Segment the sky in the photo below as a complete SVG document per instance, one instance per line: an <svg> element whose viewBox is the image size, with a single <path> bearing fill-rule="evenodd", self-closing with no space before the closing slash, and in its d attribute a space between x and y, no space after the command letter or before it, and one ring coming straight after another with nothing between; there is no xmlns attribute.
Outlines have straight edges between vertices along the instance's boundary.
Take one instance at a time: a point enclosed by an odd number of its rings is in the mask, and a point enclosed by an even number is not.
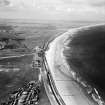
<svg viewBox="0 0 105 105"><path fill-rule="evenodd" d="M15 19L16 18L29 19L46 20L82 20L97 21L97 20L101 21L105 21L105 0L0 0L0 18L11 18Z"/></svg>

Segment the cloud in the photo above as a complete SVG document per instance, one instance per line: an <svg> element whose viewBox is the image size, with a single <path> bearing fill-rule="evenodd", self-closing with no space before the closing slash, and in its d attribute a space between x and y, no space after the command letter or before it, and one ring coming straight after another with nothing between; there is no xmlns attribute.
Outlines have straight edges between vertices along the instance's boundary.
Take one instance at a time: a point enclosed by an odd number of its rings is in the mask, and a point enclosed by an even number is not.
<svg viewBox="0 0 105 105"><path fill-rule="evenodd" d="M15 7L30 8L30 9L39 7L43 7L44 8L45 7L46 9L46 7L50 9L52 8L59 7L67 7L65 6L69 7L73 7L71 6L78 7L90 6L97 7L104 7L105 5L105 0L0 0L0 5L5 6L11 5L9 6L13 7L11 6Z"/></svg>
<svg viewBox="0 0 105 105"><path fill-rule="evenodd" d="M83 8L84 10L85 6L87 8L93 7L91 8L99 7L100 7L100 8L105 6L105 0L0 0L0 3L2 6L5 5L7 6L8 5L11 7L24 9L28 10L27 9L35 10L33 9L39 9L39 8L41 9L52 10L56 11L61 10L68 10L68 8L74 8L78 9L76 8L80 9L78 8L82 9Z"/></svg>
<svg viewBox="0 0 105 105"><path fill-rule="evenodd" d="M33 3L33 1L36 1L34 0L0 0L0 4L3 8L3 6L7 6L17 8L24 7L22 8L28 7L32 7Z"/></svg>
<svg viewBox="0 0 105 105"><path fill-rule="evenodd" d="M24 9L38 9L38 8L42 9L53 10L54 9L55 11L55 8L59 6L63 6L65 4L62 4L62 0L10 0L11 3L13 7L19 7L20 9L20 7Z"/></svg>
<svg viewBox="0 0 105 105"><path fill-rule="evenodd" d="M100 6L105 6L105 0L61 0L65 3L71 5L84 5L93 6L97 6L102 7Z"/></svg>
<svg viewBox="0 0 105 105"><path fill-rule="evenodd" d="M89 4L92 6L99 7L105 7L105 0L98 0L92 1L94 0L89 0Z"/></svg>
<svg viewBox="0 0 105 105"><path fill-rule="evenodd" d="M8 0L0 0L0 6L8 6L10 3Z"/></svg>
<svg viewBox="0 0 105 105"><path fill-rule="evenodd" d="M90 19L92 18L94 19L95 17L99 18L97 17L105 16L105 11L103 7L105 7L105 0L0 0L0 15L2 11L2 16L4 13L6 18L7 14L11 13L12 14L8 16L15 17L13 16L20 17L27 17L40 18L44 18L45 16L53 19L54 18L63 18L65 19L71 17L72 19L74 18L78 19L78 17L81 18L89 18L90 15ZM28 13L28 16L27 15Z"/></svg>

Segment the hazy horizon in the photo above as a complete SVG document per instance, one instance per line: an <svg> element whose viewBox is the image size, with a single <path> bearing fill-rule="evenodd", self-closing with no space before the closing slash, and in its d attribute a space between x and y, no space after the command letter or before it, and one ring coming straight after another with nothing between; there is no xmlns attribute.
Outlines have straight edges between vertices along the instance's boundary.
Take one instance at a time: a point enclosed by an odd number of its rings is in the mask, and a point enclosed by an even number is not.
<svg viewBox="0 0 105 105"><path fill-rule="evenodd" d="M60 20L77 21L81 20L84 21L105 21L105 1L103 0L94 0L96 1L88 0L52 0L54 1L50 0L0 0L0 18L13 19L28 19L45 20Z"/></svg>

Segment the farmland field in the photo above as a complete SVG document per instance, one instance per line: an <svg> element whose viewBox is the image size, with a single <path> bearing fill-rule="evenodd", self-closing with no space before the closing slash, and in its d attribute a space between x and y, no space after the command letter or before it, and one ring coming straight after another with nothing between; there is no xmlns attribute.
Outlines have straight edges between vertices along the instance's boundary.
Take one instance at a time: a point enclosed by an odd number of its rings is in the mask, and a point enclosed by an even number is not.
<svg viewBox="0 0 105 105"><path fill-rule="evenodd" d="M0 49L0 104L3 100L4 102L8 96L8 94L15 90L22 87L27 83L32 80L33 80L37 81L38 77L38 71L32 69L31 65L33 58L33 56L32 55L28 55L23 57L15 58L1 59L2 57L7 56L18 55L22 54L31 53L32 49L36 47L34 46L39 46L43 47L46 42L55 36L59 35L67 31L68 29L76 27L88 25L94 23L88 22L71 22L70 24L68 23L63 22L59 23L60 22L55 23L43 22L35 22L31 21L26 22L18 20L0 20L0 42L1 40L0 45L2 42L2 34L7 35L8 32L9 34L9 31L3 31L9 29L6 27L10 27L11 31L12 34L12 32L15 33L10 35L12 35L16 34L16 36L20 36L20 37L24 38L23 44L24 42L25 47L22 46L24 45L21 45L16 48L6 48ZM41 93L42 94L40 98L40 105L49 105L49 101L46 95L44 88L44 86L42 86L41 89L42 90ZM12 43L11 46L15 44L13 43ZM16 45L18 44L16 43L15 43ZM14 37L13 35L12 37Z"/></svg>

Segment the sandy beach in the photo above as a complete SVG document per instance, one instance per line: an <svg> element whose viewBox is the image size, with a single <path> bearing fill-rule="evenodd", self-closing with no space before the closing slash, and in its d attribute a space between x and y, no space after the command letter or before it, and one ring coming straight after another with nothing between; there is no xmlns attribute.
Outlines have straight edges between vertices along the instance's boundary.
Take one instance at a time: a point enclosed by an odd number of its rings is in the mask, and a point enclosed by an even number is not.
<svg viewBox="0 0 105 105"><path fill-rule="evenodd" d="M87 97L84 93L79 85L73 81L72 80L73 76L69 68L70 68L67 63L65 57L63 55L63 51L66 45L65 41L67 40L68 36L70 33L69 31L65 33L58 37L53 41L51 42L49 46L49 50L47 51L46 52L46 57L49 68L54 80L56 88L57 88L60 95L64 101L66 105L95 105L93 101L90 101L89 97L88 99ZM71 32L72 34L72 31Z"/></svg>

